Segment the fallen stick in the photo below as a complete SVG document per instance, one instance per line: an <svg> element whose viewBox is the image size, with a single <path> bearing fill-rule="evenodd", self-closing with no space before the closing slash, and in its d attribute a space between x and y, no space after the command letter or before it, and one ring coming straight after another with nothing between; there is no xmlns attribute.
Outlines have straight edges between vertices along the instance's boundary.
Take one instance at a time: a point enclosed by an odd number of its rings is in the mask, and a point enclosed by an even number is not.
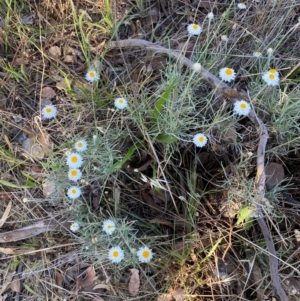
<svg viewBox="0 0 300 301"><path fill-rule="evenodd" d="M289 301L287 296L281 285L279 276L278 263L274 243L271 234L265 221L262 215L262 205L265 195L265 168L264 164L265 156L265 152L268 136L268 132L266 127L262 120L257 115L255 111L251 110L248 116L251 121L259 128L260 132L259 143L257 151L257 170L255 183L256 185L257 195L256 210L258 214L258 223L262 231L269 253L269 262L271 278L273 286L281 300L282 301ZM154 43L139 39L129 39L123 40L109 42L107 47L111 49L118 48L140 47L159 53L164 53L178 60L182 64L192 69L194 68L194 62L184 56L177 51L168 49ZM233 100L242 99L251 102L251 98L246 94L234 90L225 83L221 81L211 73L201 66L201 69L198 71L206 81L208 81L212 86L214 88L224 95Z"/></svg>
<svg viewBox="0 0 300 301"><path fill-rule="evenodd" d="M0 233L0 243L3 243L14 242L33 237L39 234L49 231L68 231L66 230L70 228L71 223L69 222L58 223L57 221L53 220L44 220L36 223L19 229L13 230L8 232Z"/></svg>

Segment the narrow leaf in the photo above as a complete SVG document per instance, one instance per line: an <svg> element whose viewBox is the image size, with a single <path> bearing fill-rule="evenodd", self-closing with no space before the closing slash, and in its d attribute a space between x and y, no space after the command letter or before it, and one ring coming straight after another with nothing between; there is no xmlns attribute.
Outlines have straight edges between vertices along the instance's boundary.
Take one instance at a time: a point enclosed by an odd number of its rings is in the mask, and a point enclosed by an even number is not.
<svg viewBox="0 0 300 301"><path fill-rule="evenodd" d="M0 179L0 184L3 184L1 185L13 188L20 188L24 189L29 188L33 188L37 186L32 184L32 183L29 185L18 185L5 180Z"/></svg>
<svg viewBox="0 0 300 301"><path fill-rule="evenodd" d="M171 135L165 134L159 134L156 138L157 141L164 143L170 144L178 141L178 138Z"/></svg>
<svg viewBox="0 0 300 301"><path fill-rule="evenodd" d="M135 151L141 147L142 145L141 143L137 143L131 147L130 148L124 157L124 158L118 161L111 166L107 171L108 174L113 172L119 169L130 159L131 159Z"/></svg>
<svg viewBox="0 0 300 301"><path fill-rule="evenodd" d="M176 80L173 80L162 95L161 97L157 102L154 109L153 115L154 121L157 121L157 119L162 110L164 105L166 101L170 95L173 89L177 82Z"/></svg>

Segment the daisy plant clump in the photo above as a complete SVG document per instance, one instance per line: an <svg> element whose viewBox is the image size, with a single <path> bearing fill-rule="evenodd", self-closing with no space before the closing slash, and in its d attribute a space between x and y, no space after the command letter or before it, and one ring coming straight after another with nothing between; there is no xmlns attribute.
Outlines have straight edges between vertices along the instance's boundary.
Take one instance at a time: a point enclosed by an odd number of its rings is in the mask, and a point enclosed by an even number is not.
<svg viewBox="0 0 300 301"><path fill-rule="evenodd" d="M93 181L104 180L114 169L112 168L115 163L123 158L124 154L120 152L120 147L122 147L123 141L128 137L129 133L127 129L122 129L114 124L112 129L111 127L103 128L103 132L99 135L98 132L93 135L91 139L85 139L81 138L74 142L73 149L66 152L66 163L69 169L67 176L69 180L74 181L80 180L88 183L91 177ZM82 169L84 167L86 177L82 179Z"/></svg>
<svg viewBox="0 0 300 301"><path fill-rule="evenodd" d="M85 76L85 79L88 81L94 83L92 82L98 81L100 77L98 73L97 73L95 69L92 69L88 70Z"/></svg>
<svg viewBox="0 0 300 301"><path fill-rule="evenodd" d="M194 24L190 24L187 26L187 30L189 34L189 35L193 35L197 36L200 35L201 31L202 33L202 27L200 25L196 24L192 23Z"/></svg>
<svg viewBox="0 0 300 301"><path fill-rule="evenodd" d="M199 147L204 147L207 143L207 138L204 134L200 133L196 134L193 138L193 141L196 146Z"/></svg>
<svg viewBox="0 0 300 301"><path fill-rule="evenodd" d="M226 67L221 69L220 68L219 75L222 80L222 81L229 82L233 81L236 77L236 75L235 71L231 68Z"/></svg>
<svg viewBox="0 0 300 301"><path fill-rule="evenodd" d="M247 116L249 113L251 109L249 103L245 102L247 101L241 100L239 100L234 103L234 112L238 114L238 115Z"/></svg>
<svg viewBox="0 0 300 301"><path fill-rule="evenodd" d="M57 114L57 110L55 106L51 104L47 105L42 109L42 119L50 119L54 118Z"/></svg>
<svg viewBox="0 0 300 301"><path fill-rule="evenodd" d="M117 98L116 98L114 102L116 108L121 110L126 108L128 105L128 103L126 99L127 98L121 97Z"/></svg>
<svg viewBox="0 0 300 301"><path fill-rule="evenodd" d="M188 68L186 74L181 74L178 69L178 66L168 65L164 71L161 85L158 86L154 93L149 96L141 97L146 100L154 106L150 106L144 102L140 105L139 114L132 114L135 122L139 124L141 128L145 129L149 136L160 143L167 143L172 150L178 150L178 140L185 140L189 133L198 131L199 127L198 115L200 119L205 108L201 106L197 112L194 112L196 104L191 98L195 90L195 86L199 79L202 68L199 62L192 64L190 71ZM153 115L153 119L148 117Z"/></svg>
<svg viewBox="0 0 300 301"><path fill-rule="evenodd" d="M279 85L279 74L276 69L270 69L270 70L262 75L262 79L267 83L267 85L271 86L275 86Z"/></svg>
<svg viewBox="0 0 300 301"><path fill-rule="evenodd" d="M131 266L135 266L141 263L150 263L154 256L152 249L137 238L137 231L133 228L133 224L124 219L118 219L111 218L101 221L96 217L90 217L87 223L84 212L88 212L88 204L85 202L80 204L80 211L75 218L80 225L80 235L84 242L82 246L82 252L89 258L94 258L103 264L105 262L109 262L116 265L118 272ZM100 255L95 258L95 254L99 254ZM74 205L78 205L78 201Z"/></svg>

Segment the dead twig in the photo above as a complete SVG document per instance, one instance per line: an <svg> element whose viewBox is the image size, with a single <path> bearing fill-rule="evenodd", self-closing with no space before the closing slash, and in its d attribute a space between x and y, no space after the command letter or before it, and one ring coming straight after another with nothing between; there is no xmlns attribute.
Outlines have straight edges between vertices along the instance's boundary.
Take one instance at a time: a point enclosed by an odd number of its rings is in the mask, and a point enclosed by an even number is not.
<svg viewBox="0 0 300 301"><path fill-rule="evenodd" d="M1 233L0 234L0 243L14 242L29 238L48 231L67 231L67 229L69 229L71 223L69 222L59 223L55 221L40 221L36 223L22 228L7 232Z"/></svg>
<svg viewBox="0 0 300 301"><path fill-rule="evenodd" d="M149 42L141 39L129 39L125 40L115 41L108 43L108 48L112 49L117 48L121 48L140 47L148 49L153 51L157 53L164 53L176 59L181 64L186 66L191 69L193 68L194 62L184 56L177 51L168 49L154 43ZM247 94L231 89L227 84L221 81L215 76L211 73L202 67L200 73L205 80L206 80L215 88L221 93L231 99L236 98L242 99L248 101L250 100Z"/></svg>
<svg viewBox="0 0 300 301"><path fill-rule="evenodd" d="M279 277L278 262L274 245L271 234L261 213L262 209L261 205L265 196L265 168L264 164L265 156L265 152L268 136L268 131L262 120L258 117L254 110L251 110L248 116L251 121L258 127L260 132L259 143L257 151L257 167L256 182L257 203L256 208L259 215L258 222L266 242L269 253L269 261L271 278L274 288L282 301L287 301L289 300L281 285ZM176 59L179 63L192 69L195 63L178 52L173 50L168 49L154 43L139 39L129 39L109 43L108 47L112 49L117 48L140 47L159 53L159 52L164 53ZM251 98L246 94L232 89L225 83L221 81L211 73L203 68L199 71L203 78L207 81L220 93L232 100L241 99L251 102Z"/></svg>
<svg viewBox="0 0 300 301"><path fill-rule="evenodd" d="M265 152L268 136L268 132L266 127L261 119L260 120L253 109L250 113L251 121L259 127L260 131L260 136L259 143L257 151L257 162L256 185L258 200L257 198L256 209L258 216L257 220L260 227L262 231L264 238L266 242L269 253L269 260L270 272L273 286L282 301L287 301L289 300L285 292L282 287L279 276L278 261L274 244L272 237L264 218L262 214L262 205L265 200L265 181L266 179L264 162L265 160Z"/></svg>

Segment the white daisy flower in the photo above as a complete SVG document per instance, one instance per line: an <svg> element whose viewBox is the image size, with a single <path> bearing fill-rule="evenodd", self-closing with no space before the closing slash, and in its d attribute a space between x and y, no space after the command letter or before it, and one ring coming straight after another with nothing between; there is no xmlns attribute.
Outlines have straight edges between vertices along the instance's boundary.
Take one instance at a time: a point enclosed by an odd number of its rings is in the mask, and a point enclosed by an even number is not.
<svg viewBox="0 0 300 301"><path fill-rule="evenodd" d="M228 42L229 39L227 35L222 35L221 38L222 41L227 42Z"/></svg>
<svg viewBox="0 0 300 301"><path fill-rule="evenodd" d="M258 58L262 57L262 53L258 51L255 51L253 54L254 57Z"/></svg>
<svg viewBox="0 0 300 301"><path fill-rule="evenodd" d="M246 9L247 6L246 5L244 2L242 2L238 4L238 8L240 9L244 9L242 10Z"/></svg>
<svg viewBox="0 0 300 301"><path fill-rule="evenodd" d="M42 110L42 119L50 119L54 118L57 114L57 110L55 106L53 105L49 105L45 106Z"/></svg>
<svg viewBox="0 0 300 301"><path fill-rule="evenodd" d="M127 107L128 105L128 103L126 99L124 98L116 98L114 103L116 107L116 108L121 109L123 109Z"/></svg>
<svg viewBox="0 0 300 301"><path fill-rule="evenodd" d="M99 78L100 78L98 73L95 71L97 70L91 69L86 73L85 77L87 81L88 80L89 82L93 82L99 80Z"/></svg>
<svg viewBox="0 0 300 301"><path fill-rule="evenodd" d="M106 231L106 234L110 235L114 232L116 227L115 228L115 224L114 221L113 221L109 219L107 220L105 220L103 224L102 229L105 233Z"/></svg>
<svg viewBox="0 0 300 301"><path fill-rule="evenodd" d="M230 68L224 67L226 68L222 68L219 72L219 75L222 80L222 81L229 82L230 82L236 78L236 74L232 68Z"/></svg>
<svg viewBox="0 0 300 301"><path fill-rule="evenodd" d="M214 19L214 15L213 12L211 12L207 14L207 18L210 20L213 20Z"/></svg>
<svg viewBox="0 0 300 301"><path fill-rule="evenodd" d="M70 169L68 172L68 176L69 180L73 181L77 181L81 179L82 175L82 172L78 169L76 168L72 168L74 169Z"/></svg>
<svg viewBox="0 0 300 301"><path fill-rule="evenodd" d="M75 222L70 225L70 230L73 232L77 232L78 231L80 227L78 222Z"/></svg>
<svg viewBox="0 0 300 301"><path fill-rule="evenodd" d="M202 68L201 64L199 63L194 63L192 67L192 69L196 72L200 72Z"/></svg>
<svg viewBox="0 0 300 301"><path fill-rule="evenodd" d="M75 144L75 149L79 152L85 151L87 148L87 142L83 139L78 140Z"/></svg>
<svg viewBox="0 0 300 301"><path fill-rule="evenodd" d="M82 156L80 154L76 153L70 153L67 157L67 165L71 168L77 168L81 167L81 166L83 162Z"/></svg>
<svg viewBox="0 0 300 301"><path fill-rule="evenodd" d="M67 194L70 199L77 199L81 194L81 189L79 187L75 186L72 186L68 189Z"/></svg>
<svg viewBox="0 0 300 301"><path fill-rule="evenodd" d="M272 68L271 70L267 72L262 75L262 79L267 83L267 85L271 86L275 86L279 84L279 77L278 72L274 69L277 72L272 71L274 72L270 71L273 70Z"/></svg>
<svg viewBox="0 0 300 301"><path fill-rule="evenodd" d="M146 246L142 247L136 252L136 253L140 262L145 263L146 263L150 262L153 257L153 253L151 249Z"/></svg>
<svg viewBox="0 0 300 301"><path fill-rule="evenodd" d="M243 100L239 100L234 103L234 112L235 112L239 115L246 116L248 115L251 109L249 103L247 103L247 102Z"/></svg>
<svg viewBox="0 0 300 301"><path fill-rule="evenodd" d="M115 246L115 247L110 248L108 254L109 259L114 263L119 263L123 260L124 256L124 252L119 246Z"/></svg>
<svg viewBox="0 0 300 301"><path fill-rule="evenodd" d="M188 33L191 35L199 35L202 31L202 27L197 24L189 24L187 28Z"/></svg>
<svg viewBox="0 0 300 301"><path fill-rule="evenodd" d="M272 55L274 51L273 48L269 48L267 49L267 53L270 57Z"/></svg>
<svg viewBox="0 0 300 301"><path fill-rule="evenodd" d="M200 133L196 134L193 138L193 141L196 146L198 147L202 147L206 145L207 143L207 138L204 134Z"/></svg>

